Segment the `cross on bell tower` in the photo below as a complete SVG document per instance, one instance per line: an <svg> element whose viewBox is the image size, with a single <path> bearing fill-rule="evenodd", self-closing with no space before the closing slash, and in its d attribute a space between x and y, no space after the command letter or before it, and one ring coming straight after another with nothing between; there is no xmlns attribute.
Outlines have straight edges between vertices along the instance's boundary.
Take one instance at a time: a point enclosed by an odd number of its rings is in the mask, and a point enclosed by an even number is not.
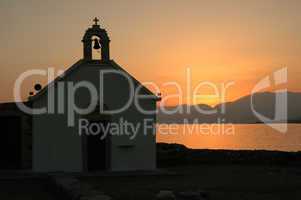
<svg viewBox="0 0 301 200"><path fill-rule="evenodd" d="M85 33L82 40L83 44L83 49L84 59L87 60L92 60L92 41L96 41L91 39L95 36L99 39L95 39L99 42L99 46L101 47L101 62L106 62L110 60L109 47L110 40L108 35L105 29L100 28L100 25L98 24L99 20L96 16L93 20L94 24L93 23L92 27L88 28Z"/></svg>
<svg viewBox="0 0 301 200"><path fill-rule="evenodd" d="M95 24L93 25L98 25L99 20L96 16L93 20Z"/></svg>

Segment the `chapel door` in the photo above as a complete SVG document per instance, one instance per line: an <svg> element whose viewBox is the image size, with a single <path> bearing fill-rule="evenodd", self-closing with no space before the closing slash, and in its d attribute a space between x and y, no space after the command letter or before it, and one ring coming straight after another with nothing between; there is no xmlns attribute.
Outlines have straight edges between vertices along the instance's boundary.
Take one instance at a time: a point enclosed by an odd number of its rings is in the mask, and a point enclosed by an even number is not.
<svg viewBox="0 0 301 200"><path fill-rule="evenodd" d="M107 162L108 158L108 136L103 139L100 138L105 134L104 131L100 131L99 134L94 134L96 135L89 134L87 137L87 166L89 171L104 170L107 168L108 164ZM108 121L100 121L90 120L90 124L93 123L99 124L100 126L104 127L108 125Z"/></svg>

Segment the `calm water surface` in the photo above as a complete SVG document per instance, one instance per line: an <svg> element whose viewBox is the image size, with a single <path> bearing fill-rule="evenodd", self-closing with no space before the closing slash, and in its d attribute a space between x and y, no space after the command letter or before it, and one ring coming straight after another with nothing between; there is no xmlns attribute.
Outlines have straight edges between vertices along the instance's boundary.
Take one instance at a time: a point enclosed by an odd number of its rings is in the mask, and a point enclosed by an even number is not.
<svg viewBox="0 0 301 200"><path fill-rule="evenodd" d="M264 124L224 124L175 124L171 125L165 124L157 124L157 142L176 143L183 144L189 148L198 149L249 149L253 150L258 149L270 150L293 151L301 151L301 124L288 124L287 132L282 133Z"/></svg>

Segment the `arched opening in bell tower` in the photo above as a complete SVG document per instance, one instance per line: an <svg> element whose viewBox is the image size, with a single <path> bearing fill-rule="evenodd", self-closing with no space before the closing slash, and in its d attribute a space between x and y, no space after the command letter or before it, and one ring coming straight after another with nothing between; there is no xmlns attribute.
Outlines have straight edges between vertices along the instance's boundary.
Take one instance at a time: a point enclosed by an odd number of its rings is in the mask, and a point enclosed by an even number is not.
<svg viewBox="0 0 301 200"><path fill-rule="evenodd" d="M100 26L98 23L99 20L96 17L93 21L96 23L94 24L93 24L91 28L88 28L82 40L83 44L83 48L84 60L99 60L100 57L101 62L107 62L110 60L109 47L110 40L105 29L100 28Z"/></svg>
<svg viewBox="0 0 301 200"><path fill-rule="evenodd" d="M100 38L97 36L93 36L91 40L92 40L92 60L102 60L101 57L102 46L101 45Z"/></svg>

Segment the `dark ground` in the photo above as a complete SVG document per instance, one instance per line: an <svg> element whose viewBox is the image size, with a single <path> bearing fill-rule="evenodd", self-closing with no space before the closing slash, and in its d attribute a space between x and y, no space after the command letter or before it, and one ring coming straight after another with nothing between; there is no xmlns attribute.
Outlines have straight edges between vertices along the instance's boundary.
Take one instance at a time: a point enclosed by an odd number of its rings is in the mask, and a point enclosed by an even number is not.
<svg viewBox="0 0 301 200"><path fill-rule="evenodd" d="M116 199L138 199L154 199L155 195L161 190L184 191L203 191L207 192L211 200L232 200L276 200L280 199L289 200L301 200L301 168L277 166L279 167L265 166L243 166L235 165L208 165L177 167L169 168L169 171L179 173L176 175L145 176L106 177L91 177L81 178L81 182L83 186L92 186L92 190L102 191Z"/></svg>
<svg viewBox="0 0 301 200"><path fill-rule="evenodd" d="M112 197L117 200L126 200L130 199L135 200L152 200L160 190L169 190L177 192L184 191L203 191L208 194L210 200L278 200L282 199L287 200L301 200L301 152L294 153L271 151L240 151L218 150L192 150L180 145L176 145L158 144L158 151L157 155L158 159L159 173L113 173L71 174L80 180L81 186L81 192L84 194L99 194L103 193ZM26 179L2 179L10 176L2 176L0 179L0 200L5 199L26 199L49 200L58 199L45 188L45 180L25 178Z"/></svg>
<svg viewBox="0 0 301 200"><path fill-rule="evenodd" d="M207 192L211 200L232 200L277 200L281 199L288 200L301 200L301 152L258 151L206 150L195 150L189 149L184 146L175 144L161 144L157 145L157 154L158 166L169 173L160 175L111 177L83 177L80 179L84 190L102 191L116 199L121 199L125 200L130 199L136 200L141 199L154 199L155 195L161 190L169 190L177 192L184 191L203 191Z"/></svg>
<svg viewBox="0 0 301 200"><path fill-rule="evenodd" d="M48 190L44 180L30 179L12 179L10 180L0 179L0 200L53 200L57 199L57 196L56 196Z"/></svg>
<svg viewBox="0 0 301 200"><path fill-rule="evenodd" d="M80 178L82 193L103 193L112 197L118 200L142 200L152 200L160 190L170 190L178 192L183 191L205 191L209 196L211 200L283 200L301 200L301 169L297 167L251 165L253 166L232 164L234 165L207 165L174 167L168 168L168 172L173 172L176 174L146 175L101 176L84 176ZM0 181L0 200L53 200L58 198L46 189L45 182L38 180L33 180L28 179L24 180L10 180Z"/></svg>

